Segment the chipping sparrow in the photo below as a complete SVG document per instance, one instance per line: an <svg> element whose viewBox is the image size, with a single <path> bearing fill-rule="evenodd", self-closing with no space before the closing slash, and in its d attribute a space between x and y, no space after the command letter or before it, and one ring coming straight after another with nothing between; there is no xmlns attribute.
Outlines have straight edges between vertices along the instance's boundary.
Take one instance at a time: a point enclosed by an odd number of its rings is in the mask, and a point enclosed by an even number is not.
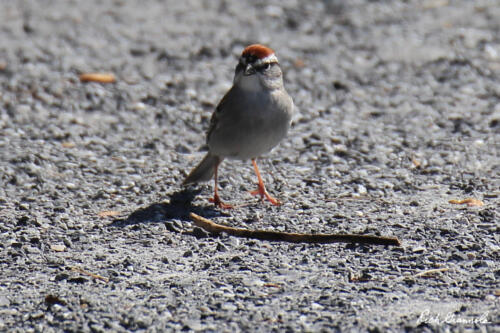
<svg viewBox="0 0 500 333"><path fill-rule="evenodd" d="M268 152L285 137L290 126L294 105L292 99L285 90L283 83L282 72L273 50L262 45L256 44L248 46L244 49L235 70L233 85L220 102L212 116L207 136L209 151L197 167L193 169L183 182L184 185L209 180L214 176L215 181L214 190L214 196L210 201L220 208L233 208L222 202L218 194L217 183L217 170L224 158L245 160L251 158L258 181L258 189L250 193L254 195L260 195L262 200L266 198L274 205L281 205L279 201L271 196L266 190L256 163L256 158Z"/></svg>

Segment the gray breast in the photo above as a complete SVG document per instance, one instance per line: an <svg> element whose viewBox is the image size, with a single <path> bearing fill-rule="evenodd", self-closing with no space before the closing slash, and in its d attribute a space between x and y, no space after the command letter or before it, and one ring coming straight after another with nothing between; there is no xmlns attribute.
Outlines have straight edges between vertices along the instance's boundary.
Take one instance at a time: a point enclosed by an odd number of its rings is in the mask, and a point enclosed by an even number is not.
<svg viewBox="0 0 500 333"><path fill-rule="evenodd" d="M217 126L210 135L208 144L211 152L219 156L223 157L239 159L248 159L258 157L268 152L280 142L285 137L290 126L291 113L289 111L291 107L291 100L288 95L285 104L281 98L278 104L276 97L271 94L257 96L247 93L243 94L239 91L234 91L233 96L228 96L234 104L229 103L230 101L225 101L224 105L232 105L232 107L225 107L221 112Z"/></svg>

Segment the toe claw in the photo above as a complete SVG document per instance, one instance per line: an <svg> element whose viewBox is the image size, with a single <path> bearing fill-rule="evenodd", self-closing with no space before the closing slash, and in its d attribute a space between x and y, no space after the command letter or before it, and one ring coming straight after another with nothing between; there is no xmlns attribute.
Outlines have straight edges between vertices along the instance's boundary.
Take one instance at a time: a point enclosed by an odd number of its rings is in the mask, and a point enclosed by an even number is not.
<svg viewBox="0 0 500 333"><path fill-rule="evenodd" d="M250 194L255 196L256 195L260 195L261 197L261 201L265 200L263 199L265 198L272 204L276 206L278 206L282 204L280 201L272 197L265 189L263 191L260 187L259 189L252 191L250 191Z"/></svg>
<svg viewBox="0 0 500 333"><path fill-rule="evenodd" d="M261 192L259 190L255 190L253 191L249 191L250 194L254 196L256 195L260 195L262 196Z"/></svg>
<svg viewBox="0 0 500 333"><path fill-rule="evenodd" d="M225 203L220 200L220 198L216 197L209 199L209 202L214 203L215 206L222 209L230 209L234 208L232 205L228 204Z"/></svg>

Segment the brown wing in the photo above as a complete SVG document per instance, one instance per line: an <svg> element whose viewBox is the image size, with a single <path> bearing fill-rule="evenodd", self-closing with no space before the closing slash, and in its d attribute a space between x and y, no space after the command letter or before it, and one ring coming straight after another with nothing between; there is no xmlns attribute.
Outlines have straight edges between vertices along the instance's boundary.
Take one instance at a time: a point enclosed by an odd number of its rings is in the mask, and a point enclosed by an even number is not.
<svg viewBox="0 0 500 333"><path fill-rule="evenodd" d="M216 108L211 117L209 128L207 132L207 136L206 140L207 144L208 144L210 136L217 127L218 123L218 120L222 112L226 109L226 105L228 101L230 94L233 89L232 87L224 96L219 103Z"/></svg>

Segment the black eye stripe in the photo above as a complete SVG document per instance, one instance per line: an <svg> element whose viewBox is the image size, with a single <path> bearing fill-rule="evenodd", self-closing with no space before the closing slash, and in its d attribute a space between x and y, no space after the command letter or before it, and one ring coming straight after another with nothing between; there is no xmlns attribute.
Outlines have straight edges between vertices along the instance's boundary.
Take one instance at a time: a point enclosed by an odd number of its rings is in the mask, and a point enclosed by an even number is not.
<svg viewBox="0 0 500 333"><path fill-rule="evenodd" d="M272 62L274 63L264 63L254 67L257 71L263 71L268 70L272 66L276 64L276 63Z"/></svg>

